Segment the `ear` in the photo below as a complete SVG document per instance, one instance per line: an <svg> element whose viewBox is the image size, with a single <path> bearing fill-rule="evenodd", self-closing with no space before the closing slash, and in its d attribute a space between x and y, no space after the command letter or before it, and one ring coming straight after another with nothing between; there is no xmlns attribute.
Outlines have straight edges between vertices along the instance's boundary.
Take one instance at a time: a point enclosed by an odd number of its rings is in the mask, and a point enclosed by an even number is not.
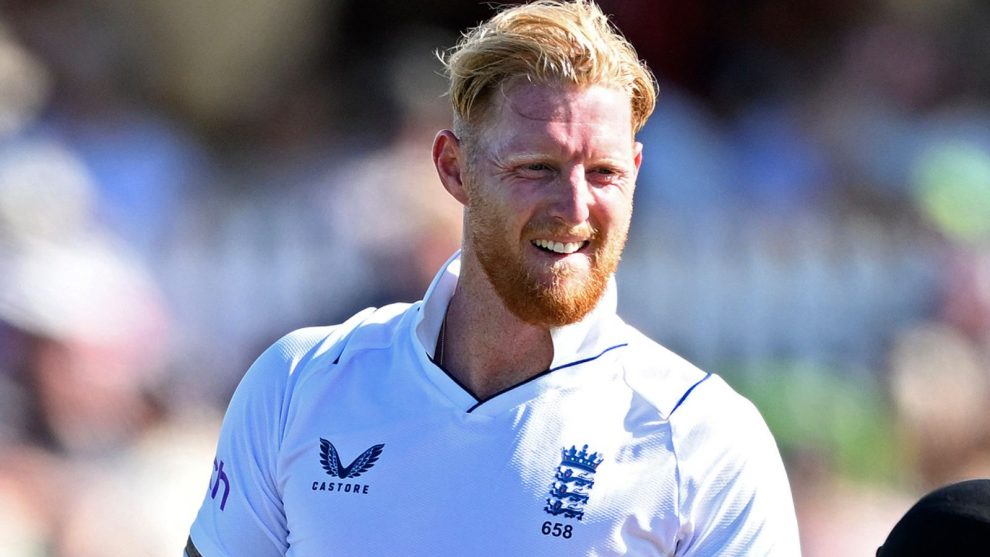
<svg viewBox="0 0 990 557"><path fill-rule="evenodd" d="M440 130L434 140L432 154L434 163L443 186L455 199L463 205L468 205L468 196L464 186L463 175L465 171L465 155L461 148L460 140L451 130Z"/></svg>
<svg viewBox="0 0 990 557"><path fill-rule="evenodd" d="M634 161L635 167L638 173L641 166L643 153L643 144L637 141L634 141L633 149L634 155Z"/></svg>

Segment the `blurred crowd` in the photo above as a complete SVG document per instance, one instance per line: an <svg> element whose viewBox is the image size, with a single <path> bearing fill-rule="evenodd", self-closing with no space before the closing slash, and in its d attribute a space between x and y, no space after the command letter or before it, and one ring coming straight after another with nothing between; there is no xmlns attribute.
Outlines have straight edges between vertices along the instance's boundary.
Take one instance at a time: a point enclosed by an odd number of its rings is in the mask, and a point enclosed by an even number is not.
<svg viewBox="0 0 990 557"><path fill-rule="evenodd" d="M460 207L442 191L429 158L433 134L450 123L436 51L453 45L458 32L491 14L488 3L458 1L213 0L209 2L16 0L0 2L0 557L176 556L208 483L219 420L238 379L261 349L292 328L337 322L365 306L419 299L437 267L459 246ZM990 6L975 0L672 2L600 0L658 75L662 99L639 139L646 145L630 242L619 273L620 313L660 342L726 379L759 406L781 445L794 490L806 556L871 554L915 497L950 481L990 475L990 48Z"/></svg>

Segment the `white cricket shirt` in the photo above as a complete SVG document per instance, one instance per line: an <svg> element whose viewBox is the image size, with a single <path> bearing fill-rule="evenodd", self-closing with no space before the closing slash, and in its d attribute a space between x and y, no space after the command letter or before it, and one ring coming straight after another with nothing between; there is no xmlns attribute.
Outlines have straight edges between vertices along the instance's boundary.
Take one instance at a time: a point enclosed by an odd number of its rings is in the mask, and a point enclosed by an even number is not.
<svg viewBox="0 0 990 557"><path fill-rule="evenodd" d="M431 360L443 314L455 288L460 262L456 255L440 272L421 302L365 310L339 326L303 329L285 336L258 358L235 391L223 424L209 487L191 531L191 542L204 557L279 556L496 556L555 557L589 555L686 556L798 556L799 544L791 494L777 447L758 411L717 376L702 372L621 321L615 313L614 284L594 312L579 323L553 330L554 356L550 370L480 404Z"/></svg>

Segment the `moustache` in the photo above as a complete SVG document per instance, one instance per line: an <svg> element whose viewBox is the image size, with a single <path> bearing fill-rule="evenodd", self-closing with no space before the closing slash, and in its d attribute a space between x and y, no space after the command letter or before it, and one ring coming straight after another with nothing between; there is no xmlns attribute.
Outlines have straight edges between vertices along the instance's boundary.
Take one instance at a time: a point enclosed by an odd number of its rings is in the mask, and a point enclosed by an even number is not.
<svg viewBox="0 0 990 557"><path fill-rule="evenodd" d="M585 239L593 243L602 237L599 229L587 223L574 227L555 221L533 221L525 225L523 233L528 236L557 237L576 237Z"/></svg>

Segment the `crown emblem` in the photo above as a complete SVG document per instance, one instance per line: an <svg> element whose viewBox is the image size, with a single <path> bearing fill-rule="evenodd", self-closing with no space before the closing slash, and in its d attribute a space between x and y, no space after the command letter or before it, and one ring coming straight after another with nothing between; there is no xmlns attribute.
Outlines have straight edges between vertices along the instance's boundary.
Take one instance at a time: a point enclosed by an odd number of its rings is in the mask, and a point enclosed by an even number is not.
<svg viewBox="0 0 990 557"><path fill-rule="evenodd" d="M599 465L605 459L596 452L589 454L587 452L588 446L586 443L579 452L573 445L570 449L561 449L562 458L561 465L568 466L594 473Z"/></svg>
<svg viewBox="0 0 990 557"><path fill-rule="evenodd" d="M588 447L586 443L579 452L573 444L570 449L562 448L561 453L562 459L554 475L554 481L551 483L544 511L554 516L561 516L582 521L585 511L585 505L588 503L590 492L594 485L594 476L598 465L602 463L604 459L598 452L588 453Z"/></svg>

